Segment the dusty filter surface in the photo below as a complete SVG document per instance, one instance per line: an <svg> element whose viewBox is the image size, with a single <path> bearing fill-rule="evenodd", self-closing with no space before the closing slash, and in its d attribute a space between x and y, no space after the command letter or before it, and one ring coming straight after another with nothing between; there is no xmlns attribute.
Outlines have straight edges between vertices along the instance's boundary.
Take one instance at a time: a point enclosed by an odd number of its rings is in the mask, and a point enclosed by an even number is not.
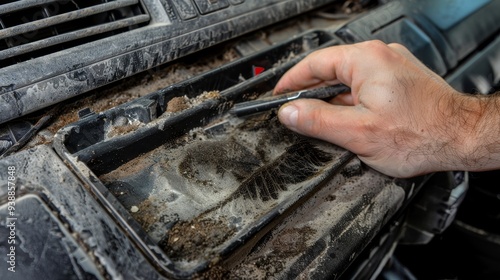
<svg viewBox="0 0 500 280"><path fill-rule="evenodd" d="M165 252L170 258L186 269L194 267L201 262L214 259L219 252L254 227L265 222L272 213L280 213L296 201L302 193L306 192L323 181L336 164L336 159L345 152L336 146L315 140L304 138L286 129L278 122L274 112L242 120L228 117L206 127L196 129L175 141L164 145L125 164L100 178L149 235Z"/></svg>

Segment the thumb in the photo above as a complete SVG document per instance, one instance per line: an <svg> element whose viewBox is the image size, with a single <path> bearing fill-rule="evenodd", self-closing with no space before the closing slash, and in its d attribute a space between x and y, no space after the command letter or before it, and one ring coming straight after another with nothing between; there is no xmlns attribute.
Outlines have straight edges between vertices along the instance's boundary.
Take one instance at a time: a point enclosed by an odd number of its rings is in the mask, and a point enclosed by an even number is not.
<svg viewBox="0 0 500 280"><path fill-rule="evenodd" d="M343 147L347 148L349 142L353 139L352 130L348 128L350 122L352 127L352 110L355 108L351 106L341 106L333 105L324 101L315 99L301 99L286 104L281 107L278 113L278 117L281 123L290 129L296 132L307 136L324 140Z"/></svg>

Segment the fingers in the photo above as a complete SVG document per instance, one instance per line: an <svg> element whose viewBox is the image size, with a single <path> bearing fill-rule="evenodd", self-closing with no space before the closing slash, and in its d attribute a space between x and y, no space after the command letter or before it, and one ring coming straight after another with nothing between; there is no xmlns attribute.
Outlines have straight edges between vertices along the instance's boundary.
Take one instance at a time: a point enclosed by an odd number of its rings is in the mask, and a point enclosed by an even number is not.
<svg viewBox="0 0 500 280"><path fill-rule="evenodd" d="M360 86L369 79L375 79L374 76L379 75L383 75L380 70L399 66L402 60L411 56L407 50L402 46L397 44L388 45L380 41L366 41L358 44L335 46L319 50L312 53L306 57L284 74L275 87L275 93L314 87L331 84L339 83L344 83L352 88L353 94L357 94Z"/></svg>
<svg viewBox="0 0 500 280"><path fill-rule="evenodd" d="M277 93L321 86L335 83L339 83L337 79L336 69L335 67L338 63L339 57L344 55L341 47L333 47L331 48L325 49L314 52L302 60L288 71L280 80L275 87L274 93Z"/></svg>
<svg viewBox="0 0 500 280"><path fill-rule="evenodd" d="M343 93L345 94L341 94L330 100L329 103L334 104L332 105L337 105L350 106L355 105L353 97L351 93Z"/></svg>
<svg viewBox="0 0 500 280"><path fill-rule="evenodd" d="M291 130L304 135L321 139L335 144L345 148L351 148L352 141L354 137L355 129L352 122L355 111L359 108L351 106L336 106L320 100L310 99L304 99L291 102L286 104L280 108L278 115L280 121Z"/></svg>
<svg viewBox="0 0 500 280"><path fill-rule="evenodd" d="M435 113L443 97L443 92L455 92L440 76L426 67L403 46L398 44L385 44L380 41L372 41L352 45L331 47L312 53L283 75L275 88L275 93L287 90L294 90L329 85L341 82L351 87L351 93L339 95L328 103L320 100L306 99L291 102L283 106L278 113L279 120L286 126L297 133L327 141L353 152L364 162L375 169L392 176L405 177L416 175L426 172L430 166L443 166L442 155L446 153L446 146L453 141L446 140L449 132L441 133L441 123L448 124L448 120L443 121L435 117L441 114Z"/></svg>

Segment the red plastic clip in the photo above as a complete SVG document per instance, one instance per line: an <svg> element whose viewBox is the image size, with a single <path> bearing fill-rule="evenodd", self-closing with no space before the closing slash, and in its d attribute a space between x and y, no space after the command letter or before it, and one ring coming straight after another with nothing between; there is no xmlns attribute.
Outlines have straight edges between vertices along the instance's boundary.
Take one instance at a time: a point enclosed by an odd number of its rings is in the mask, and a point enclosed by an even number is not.
<svg viewBox="0 0 500 280"><path fill-rule="evenodd" d="M263 67L253 65L252 68L253 76L256 76L265 71L265 68Z"/></svg>

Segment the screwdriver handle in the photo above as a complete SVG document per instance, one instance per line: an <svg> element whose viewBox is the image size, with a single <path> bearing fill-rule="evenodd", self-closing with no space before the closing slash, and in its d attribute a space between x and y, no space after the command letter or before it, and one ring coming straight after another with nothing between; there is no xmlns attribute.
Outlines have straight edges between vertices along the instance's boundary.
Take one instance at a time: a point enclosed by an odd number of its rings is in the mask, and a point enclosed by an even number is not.
<svg viewBox="0 0 500 280"><path fill-rule="evenodd" d="M332 98L342 93L351 92L350 88L342 84L312 89L296 91L285 94L273 96L255 100L235 104L229 112L231 114L240 117L270 110L279 107L285 103L294 100L304 98L310 98L321 99Z"/></svg>

